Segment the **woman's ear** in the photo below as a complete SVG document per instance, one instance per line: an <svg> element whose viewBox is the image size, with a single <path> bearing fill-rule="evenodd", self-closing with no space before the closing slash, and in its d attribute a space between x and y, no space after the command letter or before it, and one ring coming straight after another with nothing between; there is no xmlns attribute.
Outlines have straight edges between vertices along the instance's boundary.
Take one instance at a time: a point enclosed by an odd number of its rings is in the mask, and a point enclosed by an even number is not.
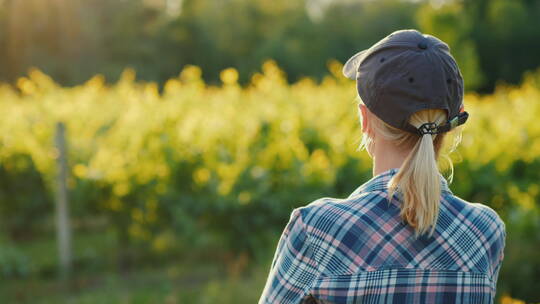
<svg viewBox="0 0 540 304"><path fill-rule="evenodd" d="M369 117L368 116L368 112L367 108L363 103L362 105L360 102L359 107L361 111L361 115L362 119L361 118L362 124L362 132L365 133L369 134L368 131L368 121Z"/></svg>

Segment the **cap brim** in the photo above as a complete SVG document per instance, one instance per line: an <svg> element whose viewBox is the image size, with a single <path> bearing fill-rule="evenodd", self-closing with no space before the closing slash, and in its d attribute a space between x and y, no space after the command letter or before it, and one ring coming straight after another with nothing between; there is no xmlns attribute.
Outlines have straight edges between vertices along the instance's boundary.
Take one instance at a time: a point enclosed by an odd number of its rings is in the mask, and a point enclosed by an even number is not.
<svg viewBox="0 0 540 304"><path fill-rule="evenodd" d="M354 80L356 80L357 73L358 67L362 60L364 56L362 56L366 53L367 49L359 52L350 57L344 65L342 71L343 75L348 78Z"/></svg>

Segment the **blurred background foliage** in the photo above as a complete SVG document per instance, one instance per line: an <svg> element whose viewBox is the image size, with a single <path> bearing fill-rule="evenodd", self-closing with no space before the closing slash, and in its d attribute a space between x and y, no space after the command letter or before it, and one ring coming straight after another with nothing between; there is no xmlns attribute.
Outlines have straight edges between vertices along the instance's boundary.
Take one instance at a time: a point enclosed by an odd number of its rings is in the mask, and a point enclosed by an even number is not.
<svg viewBox="0 0 540 304"><path fill-rule="evenodd" d="M468 89L483 92L491 92L499 80L515 84L520 82L523 71L533 69L540 64L540 2L535 0L411 0L407 1L387 0L228 0L224 1L206 0L25 0L0 0L0 66L4 67L0 72L0 79L11 82L27 73L28 68L37 66L61 84L70 85L80 84L100 72L110 82L116 82L126 65L136 69L139 79L155 81L162 85L171 77L176 77L181 67L187 64L197 65L204 71L203 79L210 83L219 84L219 71L234 66L239 72L239 82L245 85L266 59L272 58L286 71L288 81L295 81L305 75L321 80L326 73L325 64L331 57L343 62L355 52L367 47L398 28L414 28L438 36L449 44L463 72Z"/></svg>
<svg viewBox="0 0 540 304"><path fill-rule="evenodd" d="M489 205L501 215L507 226L507 247L498 285L498 303L540 302L540 123L540 75L539 62L540 6L538 1L337 1L258 1L236 0L223 1L55 0L0 1L0 67L0 115L0 297L7 303L255 303L260 295L278 239L292 209L322 197L345 197L371 177L371 160L365 152L356 151L361 139L354 82L341 77L342 61L396 29L414 27L448 41L467 81L466 107L472 118L463 127L462 144L450 157L456 165L451 190L464 199ZM69 178L71 218L73 229L74 272L68 283L56 281L58 266L54 226L55 157L59 154L53 145L54 127L57 121L66 123L70 172ZM449 168L442 158L440 168Z"/></svg>

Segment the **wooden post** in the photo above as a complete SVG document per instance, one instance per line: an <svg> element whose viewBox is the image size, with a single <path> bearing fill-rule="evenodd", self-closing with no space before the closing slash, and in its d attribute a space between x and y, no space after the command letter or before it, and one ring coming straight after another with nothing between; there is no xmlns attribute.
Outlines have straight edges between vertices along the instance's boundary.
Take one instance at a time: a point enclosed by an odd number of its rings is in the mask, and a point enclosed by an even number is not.
<svg viewBox="0 0 540 304"><path fill-rule="evenodd" d="M69 277L71 270L71 261L72 257L71 248L71 235L69 219L69 209L67 183L68 174L67 155L67 151L65 137L65 126L61 121L56 124L55 144L58 152L57 157L57 182L56 205L56 218L57 240L60 265L60 275L63 280Z"/></svg>

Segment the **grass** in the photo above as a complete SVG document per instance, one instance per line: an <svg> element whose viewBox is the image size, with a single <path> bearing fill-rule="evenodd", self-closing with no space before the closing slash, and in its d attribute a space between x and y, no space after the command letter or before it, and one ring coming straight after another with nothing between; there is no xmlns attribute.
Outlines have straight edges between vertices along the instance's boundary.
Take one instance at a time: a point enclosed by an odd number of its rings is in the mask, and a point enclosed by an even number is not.
<svg viewBox="0 0 540 304"><path fill-rule="evenodd" d="M238 278L227 277L222 274L211 269L200 269L188 276L176 276L174 268L138 270L134 272L125 274L110 273L91 276L79 276L68 282L62 282L58 280L42 279L14 280L2 285L1 292L2 297L9 303L131 303L201 303L256 303L264 282L260 279L265 277L261 268Z"/></svg>
<svg viewBox="0 0 540 304"><path fill-rule="evenodd" d="M210 261L203 255L185 255L159 262L146 262L131 266L130 270L119 270L116 264L117 246L114 234L104 231L77 233L73 243L74 253L74 271L70 279L65 281L58 279L57 274L55 241L52 236L21 243L15 245L18 251L23 253L31 263L31 270L26 277L4 279L0 287L0 297L3 303L44 303L169 303L191 303L195 304L212 303L255 303L260 295L267 273L267 265L251 265L249 269L238 273L231 273L230 268L216 260Z"/></svg>

